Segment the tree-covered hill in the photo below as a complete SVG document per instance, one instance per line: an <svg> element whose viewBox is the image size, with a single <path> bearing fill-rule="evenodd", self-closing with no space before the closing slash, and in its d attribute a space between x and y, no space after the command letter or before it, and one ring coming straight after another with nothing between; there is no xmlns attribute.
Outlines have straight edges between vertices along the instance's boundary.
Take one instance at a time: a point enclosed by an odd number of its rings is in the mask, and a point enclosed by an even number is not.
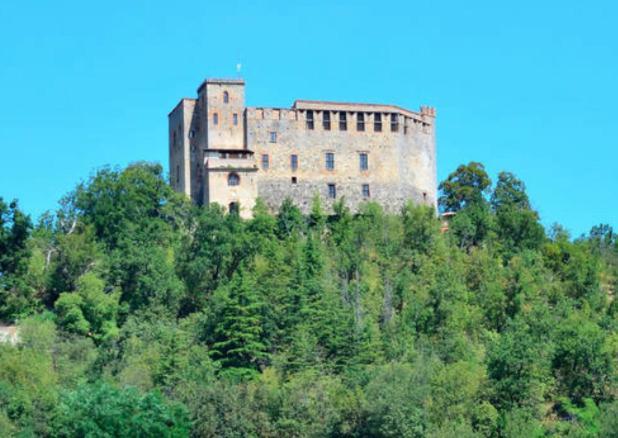
<svg viewBox="0 0 618 438"><path fill-rule="evenodd" d="M511 173L500 173L494 185L480 163L459 166L441 185L440 210L454 213L445 234L433 208L408 204L399 215L386 215L378 204L368 203L355 215L341 202L328 215L317 200L306 217L289 201L273 216L260 201L250 221L225 213L219 206L196 207L170 189L159 165L139 163L123 169L102 169L62 199L59 209L33 224L16 203L0 200L0 320L20 327L18 344L0 343L0 436L237 437L539 437L543 436L618 437L618 306L613 298L618 285L618 239L609 225L594 226L589 235L573 239L558 224L546 233L526 194L524 183Z"/></svg>

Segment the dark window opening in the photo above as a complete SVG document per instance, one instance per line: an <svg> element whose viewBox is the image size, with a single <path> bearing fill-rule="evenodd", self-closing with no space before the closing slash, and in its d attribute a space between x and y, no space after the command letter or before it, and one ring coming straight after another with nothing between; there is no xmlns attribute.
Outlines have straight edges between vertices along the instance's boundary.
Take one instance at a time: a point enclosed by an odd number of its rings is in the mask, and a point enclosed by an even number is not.
<svg viewBox="0 0 618 438"><path fill-rule="evenodd" d="M228 186L238 186L240 183L240 178L238 174L236 173L230 173L228 176Z"/></svg>
<svg viewBox="0 0 618 438"><path fill-rule="evenodd" d="M325 165L327 170L334 170L335 166L335 157L334 153L328 151L325 155Z"/></svg>
<svg viewBox="0 0 618 438"><path fill-rule="evenodd" d="M323 114L323 129L326 130L330 130L331 128L331 123L330 112L328 111L324 111Z"/></svg>
<svg viewBox="0 0 618 438"><path fill-rule="evenodd" d="M233 123L235 126L238 125L238 115L239 114L235 113L233 115Z"/></svg>
<svg viewBox="0 0 618 438"><path fill-rule="evenodd" d="M312 110L308 110L306 114L306 123L307 129L313 130L314 128L314 113Z"/></svg>
<svg viewBox="0 0 618 438"><path fill-rule="evenodd" d="M347 114L344 112L340 112L339 115L339 130L344 131L348 130L347 129Z"/></svg>
<svg viewBox="0 0 618 438"><path fill-rule="evenodd" d="M359 156L360 161L359 163L361 172L362 171L368 170L368 154L366 153L360 153Z"/></svg>
<svg viewBox="0 0 618 438"><path fill-rule="evenodd" d="M180 168L178 164L176 167L176 183L178 184L180 180Z"/></svg>
<svg viewBox="0 0 618 438"><path fill-rule="evenodd" d="M176 133L175 129L172 133L172 144L175 148L176 144Z"/></svg>
<svg viewBox="0 0 618 438"><path fill-rule="evenodd" d="M218 125L218 113L214 113L213 116L213 123L214 125Z"/></svg>
<svg viewBox="0 0 618 438"><path fill-rule="evenodd" d="M297 184L297 177L291 177L291 183L293 184Z"/></svg>
<svg viewBox="0 0 618 438"><path fill-rule="evenodd" d="M382 130L382 121L381 114L377 113L375 113L374 116L374 131L377 132L381 132Z"/></svg>
<svg viewBox="0 0 618 438"><path fill-rule="evenodd" d="M237 202L231 202L229 205L229 213L232 214L238 215L239 213L239 203Z"/></svg>
<svg viewBox="0 0 618 438"><path fill-rule="evenodd" d="M364 131L365 129L365 123L364 114L362 113L358 113L357 116L357 131Z"/></svg>
<svg viewBox="0 0 618 438"><path fill-rule="evenodd" d="M298 168L298 157L296 154L292 154L290 158L290 163L292 171L296 171Z"/></svg>
<svg viewBox="0 0 618 438"><path fill-rule="evenodd" d="M192 139L195 137L195 130L190 130L189 134L189 138Z"/></svg>
<svg viewBox="0 0 618 438"><path fill-rule="evenodd" d="M277 133L275 132L270 132L269 137L270 144L271 143L276 143L277 141Z"/></svg>
<svg viewBox="0 0 618 438"><path fill-rule="evenodd" d="M427 193L425 192L422 193L423 197L423 200L427 200Z"/></svg>
<svg viewBox="0 0 618 438"><path fill-rule="evenodd" d="M265 154L263 155L262 156L262 169L264 170L268 170L269 168L269 156Z"/></svg>
<svg viewBox="0 0 618 438"><path fill-rule="evenodd" d="M397 132L399 128L398 114L391 114L390 118L391 128L391 132Z"/></svg>
<svg viewBox="0 0 618 438"><path fill-rule="evenodd" d="M328 197L332 199L335 199L336 197L336 185L334 184L328 184Z"/></svg>
<svg viewBox="0 0 618 438"><path fill-rule="evenodd" d="M363 184L362 187L362 196L365 198L369 198L370 196L370 189L369 184Z"/></svg>
<svg viewBox="0 0 618 438"><path fill-rule="evenodd" d="M227 104L229 101L229 93L226 91L224 91L223 96L223 102Z"/></svg>

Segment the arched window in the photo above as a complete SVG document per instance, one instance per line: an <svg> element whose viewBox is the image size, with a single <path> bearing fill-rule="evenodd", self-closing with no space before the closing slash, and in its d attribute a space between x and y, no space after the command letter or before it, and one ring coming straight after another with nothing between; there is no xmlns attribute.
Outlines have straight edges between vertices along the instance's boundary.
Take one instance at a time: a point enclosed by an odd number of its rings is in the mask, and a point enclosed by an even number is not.
<svg viewBox="0 0 618 438"><path fill-rule="evenodd" d="M229 93L226 91L224 91L223 94L223 102L227 104L229 101Z"/></svg>
<svg viewBox="0 0 618 438"><path fill-rule="evenodd" d="M228 186L238 186L240 183L240 178L238 174L236 173L230 173L228 176Z"/></svg>

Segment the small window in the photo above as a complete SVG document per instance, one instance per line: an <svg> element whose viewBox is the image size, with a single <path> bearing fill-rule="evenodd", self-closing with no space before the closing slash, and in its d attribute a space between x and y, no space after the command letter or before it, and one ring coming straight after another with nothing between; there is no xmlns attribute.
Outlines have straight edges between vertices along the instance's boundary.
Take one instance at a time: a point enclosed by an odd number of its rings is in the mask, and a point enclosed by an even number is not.
<svg viewBox="0 0 618 438"><path fill-rule="evenodd" d="M224 91L223 94L223 101L225 104L229 103L229 93L226 91Z"/></svg>
<svg viewBox="0 0 618 438"><path fill-rule="evenodd" d="M347 116L346 112L340 112L339 115L339 129L342 131L346 131L347 129Z"/></svg>
<svg viewBox="0 0 618 438"><path fill-rule="evenodd" d="M368 170L368 154L366 153L360 153L359 156L359 163L360 169L361 171L365 171Z"/></svg>
<svg viewBox="0 0 618 438"><path fill-rule="evenodd" d="M391 132L397 132L399 128L398 114L391 114L390 117L391 128Z"/></svg>
<svg viewBox="0 0 618 438"><path fill-rule="evenodd" d="M269 156L266 154L265 154L261 156L262 168L264 170L268 170L269 168Z"/></svg>
<svg viewBox="0 0 618 438"><path fill-rule="evenodd" d="M275 132L270 132L269 135L269 139L270 143L276 143L277 141L277 133Z"/></svg>
<svg viewBox="0 0 618 438"><path fill-rule="evenodd" d="M238 115L239 114L235 113L233 115L233 125L237 126L238 124Z"/></svg>
<svg viewBox="0 0 618 438"><path fill-rule="evenodd" d="M240 183L240 178L238 174L236 173L230 173L228 176L228 186L238 186Z"/></svg>
<svg viewBox="0 0 618 438"><path fill-rule="evenodd" d="M328 184L328 197L332 199L335 199L336 197L336 185L334 184Z"/></svg>
<svg viewBox="0 0 618 438"><path fill-rule="evenodd" d="M365 124L364 113L357 113L357 131L364 131L365 129Z"/></svg>
<svg viewBox="0 0 618 438"><path fill-rule="evenodd" d="M180 180L180 168L178 164L176 167L176 183L178 184Z"/></svg>
<svg viewBox="0 0 618 438"><path fill-rule="evenodd" d="M335 166L335 157L334 153L328 151L325 155L325 165L327 170L334 170Z"/></svg>
<svg viewBox="0 0 618 438"><path fill-rule="evenodd" d="M424 200L426 201L427 199L427 193L425 192L422 193L423 199Z"/></svg>
<svg viewBox="0 0 618 438"><path fill-rule="evenodd" d="M213 116L213 123L214 125L218 125L219 118L218 117L218 113L214 113Z"/></svg>
<svg viewBox="0 0 618 438"><path fill-rule="evenodd" d="M381 132L382 130L382 121L381 114L377 113L375 113L374 116L374 131L377 132Z"/></svg>
<svg viewBox="0 0 618 438"><path fill-rule="evenodd" d="M195 137L195 130L190 130L189 134L189 138L192 139Z"/></svg>
<svg viewBox="0 0 618 438"><path fill-rule="evenodd" d="M297 177L293 176L292 178L291 176L291 183L293 184L297 184Z"/></svg>
<svg viewBox="0 0 618 438"><path fill-rule="evenodd" d="M312 110L308 110L306 114L306 123L307 129L313 130L314 128L314 113Z"/></svg>
<svg viewBox="0 0 618 438"><path fill-rule="evenodd" d="M298 157L296 154L292 154L290 158L290 164L292 171L296 171L298 168Z"/></svg>
<svg viewBox="0 0 618 438"><path fill-rule="evenodd" d="M239 213L239 203L237 202L231 202L229 205L229 213L231 214L238 215Z"/></svg>
<svg viewBox="0 0 618 438"><path fill-rule="evenodd" d="M326 130L330 130L331 128L331 123L330 112L328 111L324 111L323 114L323 129Z"/></svg>
<svg viewBox="0 0 618 438"><path fill-rule="evenodd" d="M362 196L365 198L369 198L370 196L370 188L369 184L363 184L362 187Z"/></svg>
<svg viewBox="0 0 618 438"><path fill-rule="evenodd" d="M176 132L177 131L173 130L172 135L172 144L175 148L176 144Z"/></svg>

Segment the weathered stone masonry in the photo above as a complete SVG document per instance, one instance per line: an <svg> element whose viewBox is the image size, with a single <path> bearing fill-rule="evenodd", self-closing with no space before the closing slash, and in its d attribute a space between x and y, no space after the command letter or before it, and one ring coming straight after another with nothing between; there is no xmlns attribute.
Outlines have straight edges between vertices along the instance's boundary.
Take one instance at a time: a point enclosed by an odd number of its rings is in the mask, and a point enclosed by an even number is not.
<svg viewBox="0 0 618 438"><path fill-rule="evenodd" d="M347 205L356 210L361 203L370 200L377 201L388 211L397 212L407 200L436 206L435 109L421 106L419 113L391 105L361 104L297 100L291 108L244 107L244 81L232 79L207 79L198 89L198 99L183 98L169 115L169 145L170 181L175 190L184 193L200 204L216 202L229 209L240 208L241 217L249 217L257 196L261 197L273 211L288 196L306 213L315 194L319 194L327 207L343 196Z"/></svg>

